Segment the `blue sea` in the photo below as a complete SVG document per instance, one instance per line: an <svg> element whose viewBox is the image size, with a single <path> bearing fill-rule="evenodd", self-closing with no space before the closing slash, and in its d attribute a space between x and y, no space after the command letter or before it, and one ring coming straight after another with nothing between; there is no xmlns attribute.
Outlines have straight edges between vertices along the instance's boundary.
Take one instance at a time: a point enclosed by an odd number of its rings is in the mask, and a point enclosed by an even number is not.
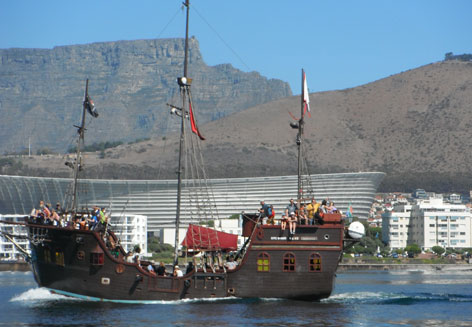
<svg viewBox="0 0 472 327"><path fill-rule="evenodd" d="M308 302L273 299L230 299L190 300L138 305L125 305L83 301L52 294L36 285L31 272L0 272L0 326L108 326L112 327L127 326L314 326L472 326L472 265L469 269L442 271L371 271L338 273L335 291L330 298L319 302Z"/></svg>

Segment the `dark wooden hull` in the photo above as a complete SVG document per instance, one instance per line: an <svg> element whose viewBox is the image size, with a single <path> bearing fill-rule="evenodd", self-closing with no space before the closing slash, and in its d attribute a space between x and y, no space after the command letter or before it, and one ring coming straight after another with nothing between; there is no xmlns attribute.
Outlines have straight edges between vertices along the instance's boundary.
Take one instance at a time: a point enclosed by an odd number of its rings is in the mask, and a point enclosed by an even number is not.
<svg viewBox="0 0 472 327"><path fill-rule="evenodd" d="M29 235L32 240L32 266L35 278L39 286L48 288L57 293L94 300L121 302L140 302L185 299L237 297L246 298L285 298L307 300L318 300L330 296L334 286L335 274L343 248L344 229L342 222L317 226L298 226L295 236L288 238L288 230L282 231L279 226L257 226L252 238L239 266L233 270L210 272L198 270L179 278L154 276L137 264L124 262L124 251L120 248L116 251L109 250L98 233L92 231L71 229L40 225L28 224Z"/></svg>

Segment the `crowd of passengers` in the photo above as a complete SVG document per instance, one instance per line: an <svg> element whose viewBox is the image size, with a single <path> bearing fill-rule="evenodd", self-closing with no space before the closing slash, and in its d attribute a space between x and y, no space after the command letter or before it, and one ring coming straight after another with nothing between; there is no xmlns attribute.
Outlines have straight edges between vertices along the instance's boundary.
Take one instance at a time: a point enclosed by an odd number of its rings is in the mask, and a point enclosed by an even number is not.
<svg viewBox="0 0 472 327"><path fill-rule="evenodd" d="M225 260L223 260L223 254L220 252L203 253L200 257L200 264L197 263L197 258L193 256L193 261L188 262L184 273L178 265L171 267L171 271L168 271L166 265L162 261L158 263L150 261L145 261L140 259L140 253L139 249L127 253L123 260L129 263L134 263L140 266L154 276L168 276L181 277L191 272L196 269L205 272L213 272L233 270L237 268L239 264L235 259L234 254L228 254Z"/></svg>
<svg viewBox="0 0 472 327"><path fill-rule="evenodd" d="M38 208L34 208L30 215L30 219L37 224L49 225L101 232L106 231L105 227L108 221L108 217L106 213L106 209L94 206L92 211L81 216L77 215L71 219L70 215L67 215L61 208L60 203L57 203L55 208L41 200ZM188 263L185 274L191 272L195 267L199 268L205 272L210 271L215 272L219 270L233 270L239 265L233 254L229 254L224 261L221 252L213 253L208 254L204 253L201 257L201 261L200 265L192 262ZM182 277L184 274L177 265L173 267L172 271L168 272L163 262L157 263L141 260L139 247L133 251L128 252L123 258L125 262L138 264L148 271L152 275ZM105 232L103 235L105 243L108 249L116 258L120 258L119 249L119 245L116 241L110 234Z"/></svg>
<svg viewBox="0 0 472 327"><path fill-rule="evenodd" d="M281 224L281 229L285 230L288 224L290 234L295 234L297 224L302 225L310 225L323 224L323 220L324 214L337 213L338 211L333 202L329 202L324 200L320 203L315 200L313 197L307 205L302 202L298 205L292 198L286 207L281 217L277 222ZM263 199L261 202L260 200L261 207L259 210L259 214L263 224L275 225L276 223L275 212L273 206L266 203Z"/></svg>
<svg viewBox="0 0 472 327"><path fill-rule="evenodd" d="M85 214L75 215L71 218L71 216L66 214L66 212L62 210L60 203L57 203L55 209L52 205L41 200L38 208L33 208L30 217L34 223L79 229L100 231L104 229L108 220L108 216L105 208L100 208L95 205L89 213L88 210L84 210Z"/></svg>

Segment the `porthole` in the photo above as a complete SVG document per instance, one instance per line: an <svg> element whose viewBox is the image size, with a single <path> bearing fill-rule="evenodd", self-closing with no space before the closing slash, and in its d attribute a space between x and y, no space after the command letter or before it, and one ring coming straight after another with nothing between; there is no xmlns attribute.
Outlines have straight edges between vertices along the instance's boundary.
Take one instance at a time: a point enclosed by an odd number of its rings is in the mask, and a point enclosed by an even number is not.
<svg viewBox="0 0 472 327"><path fill-rule="evenodd" d="M119 274L123 273L125 270L125 266L122 264L118 264L115 269L116 273Z"/></svg>
<svg viewBox="0 0 472 327"><path fill-rule="evenodd" d="M85 256L85 252L83 251L78 251L76 256L78 260L82 261L83 259L84 261Z"/></svg>
<svg viewBox="0 0 472 327"><path fill-rule="evenodd" d="M325 240L328 240L330 238L329 234L325 234L324 237Z"/></svg>
<svg viewBox="0 0 472 327"><path fill-rule="evenodd" d="M260 241L261 240L264 238L264 232L262 228L259 228L257 233L257 237Z"/></svg>

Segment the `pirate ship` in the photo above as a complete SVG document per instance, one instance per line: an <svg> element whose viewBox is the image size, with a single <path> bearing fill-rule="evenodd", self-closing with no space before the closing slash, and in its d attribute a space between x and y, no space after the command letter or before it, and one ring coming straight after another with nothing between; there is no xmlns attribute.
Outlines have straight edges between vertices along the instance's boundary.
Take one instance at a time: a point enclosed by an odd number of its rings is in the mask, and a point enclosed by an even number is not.
<svg viewBox="0 0 472 327"><path fill-rule="evenodd" d="M265 224L260 214L241 214L243 224L242 235L244 245L237 247L237 236L196 225L190 225L182 245L193 257L184 275L177 274L179 254L179 239L176 231L174 261L168 275L159 275L148 269L151 262L143 260L128 263L127 254L110 226L105 224L99 228L90 229L82 228L78 222L87 218L90 212L78 210L77 180L82 167L80 157L80 146L84 139L86 111L97 116L88 93L88 80L83 104L82 123L78 128L79 136L75 163L68 163L74 170L74 194L71 208L65 212L66 222L59 224L47 224L43 218L29 217L25 224L31 245L30 260L35 279L40 287L44 287L55 293L91 300L127 303L139 303L151 301L208 298L241 297L283 298L306 300L318 300L331 296L335 281L335 273L345 247L363 235L362 224L356 224L347 230L340 213L325 214L322 221L311 225L298 225L294 236L277 224ZM205 140L197 127L193 110L190 89L192 80L187 76L188 58L188 36L189 0L185 4L187 15L184 68L184 76L177 79L183 107L171 106L171 113L177 113L181 120L179 154L175 230L179 231L181 206L183 158L182 154L186 139L185 134L188 128L201 140ZM292 127L297 129L299 187L297 197L299 203L303 201L302 172L304 118L309 101L305 75L302 70L301 116ZM225 266L223 257L230 251L234 254L234 264Z"/></svg>

